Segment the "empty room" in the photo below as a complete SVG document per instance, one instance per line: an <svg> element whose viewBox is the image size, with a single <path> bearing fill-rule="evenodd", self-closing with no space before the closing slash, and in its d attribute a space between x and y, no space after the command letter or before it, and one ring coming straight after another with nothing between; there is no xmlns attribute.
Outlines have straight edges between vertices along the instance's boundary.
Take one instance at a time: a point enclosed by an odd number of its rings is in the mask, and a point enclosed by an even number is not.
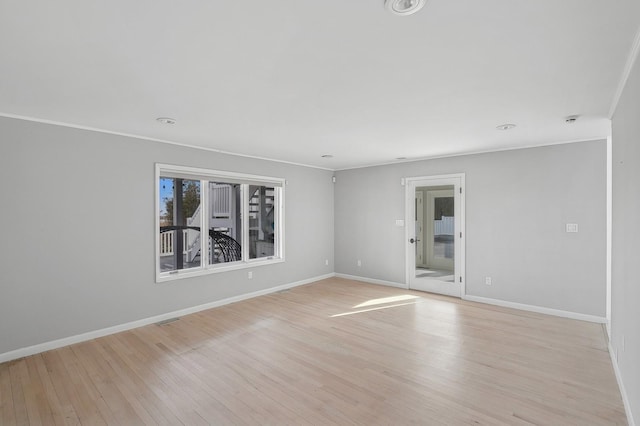
<svg viewBox="0 0 640 426"><path fill-rule="evenodd" d="M0 0L0 353L0 425L555 425L637 425L640 419L640 280L632 274L640 253L640 1L409 0L174 2Z"/></svg>

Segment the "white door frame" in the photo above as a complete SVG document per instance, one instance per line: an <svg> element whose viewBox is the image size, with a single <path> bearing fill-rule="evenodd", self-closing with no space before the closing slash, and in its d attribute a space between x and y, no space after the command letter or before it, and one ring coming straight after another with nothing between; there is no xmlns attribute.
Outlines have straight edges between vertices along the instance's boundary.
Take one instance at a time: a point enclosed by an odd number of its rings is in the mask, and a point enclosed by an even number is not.
<svg viewBox="0 0 640 426"><path fill-rule="evenodd" d="M454 196L455 200L454 207L456 220L454 246L455 255L454 260L454 281L460 285L460 293L459 297L464 298L466 294L465 245L466 236L465 227L465 173L414 177L404 177L405 191L405 264L406 268L405 275L405 282L408 289L411 284L411 279L415 274L416 265L415 258L415 245L408 241L416 237L415 230L415 192L417 187L454 185Z"/></svg>

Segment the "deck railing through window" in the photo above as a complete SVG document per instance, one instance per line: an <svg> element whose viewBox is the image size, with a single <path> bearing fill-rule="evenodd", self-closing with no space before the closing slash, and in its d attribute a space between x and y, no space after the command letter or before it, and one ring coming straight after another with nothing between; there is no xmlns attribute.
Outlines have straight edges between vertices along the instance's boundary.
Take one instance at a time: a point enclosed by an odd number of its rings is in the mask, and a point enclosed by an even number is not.
<svg viewBox="0 0 640 426"><path fill-rule="evenodd" d="M160 232L160 256L167 256L175 254L173 250L174 244L174 236L176 231L172 231ZM183 234L183 254L187 254L188 240L188 230L182 230Z"/></svg>

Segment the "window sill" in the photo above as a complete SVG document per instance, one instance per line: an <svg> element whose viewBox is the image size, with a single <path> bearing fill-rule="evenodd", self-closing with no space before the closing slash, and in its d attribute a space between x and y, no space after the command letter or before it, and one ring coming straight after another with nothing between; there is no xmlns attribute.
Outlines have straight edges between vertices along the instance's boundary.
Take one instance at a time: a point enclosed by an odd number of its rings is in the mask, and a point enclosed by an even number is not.
<svg viewBox="0 0 640 426"><path fill-rule="evenodd" d="M164 273L156 272L156 283L160 283L178 280L186 278L209 275L219 273L251 268L254 267L281 263L285 262L284 258L273 258L269 259L257 259L246 261L241 261L226 265L211 265L206 268L196 268L184 270L181 270L176 273L162 272Z"/></svg>

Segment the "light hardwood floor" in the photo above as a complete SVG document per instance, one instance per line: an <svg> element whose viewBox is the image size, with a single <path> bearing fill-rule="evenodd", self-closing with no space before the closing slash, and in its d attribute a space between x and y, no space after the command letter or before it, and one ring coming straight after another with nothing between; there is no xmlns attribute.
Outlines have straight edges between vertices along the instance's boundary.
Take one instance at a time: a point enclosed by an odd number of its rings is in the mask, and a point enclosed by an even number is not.
<svg viewBox="0 0 640 426"><path fill-rule="evenodd" d="M0 365L0 424L86 424L168 424L172 425L229 424L328 424L519 425L626 425L624 409L600 325L473 303L427 294L354 282L336 278L194 314L163 325L152 325L10 362Z"/></svg>

